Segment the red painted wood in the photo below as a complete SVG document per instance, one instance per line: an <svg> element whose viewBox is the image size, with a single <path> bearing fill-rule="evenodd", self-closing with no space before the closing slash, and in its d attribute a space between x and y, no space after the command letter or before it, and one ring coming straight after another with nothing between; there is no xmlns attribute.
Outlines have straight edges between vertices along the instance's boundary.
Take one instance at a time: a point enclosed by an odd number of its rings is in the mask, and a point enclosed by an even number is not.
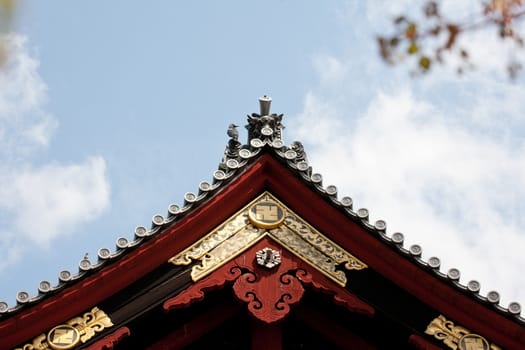
<svg viewBox="0 0 525 350"><path fill-rule="evenodd" d="M459 324L485 336L493 342L505 348L520 349L525 342L525 327L501 315L437 278L432 274L398 253L392 248L375 236L349 220L347 216L341 212L336 210L326 201L313 191L306 191L303 183L290 178L290 174L286 168L272 165L268 171L269 175L267 184L267 188L286 204L315 227L362 260L372 268L407 291L428 304Z"/></svg>
<svg viewBox="0 0 525 350"><path fill-rule="evenodd" d="M344 327L335 320L328 314L307 304L306 305L302 304L294 312L295 316L301 320L306 325L320 334L339 349L346 349L351 350L355 349L366 350L374 350L377 348L358 335L351 329Z"/></svg>
<svg viewBox="0 0 525 350"><path fill-rule="evenodd" d="M106 336L85 348L85 350L113 350L116 345L124 338L130 335L130 330L126 327L121 327L111 334Z"/></svg>
<svg viewBox="0 0 525 350"><path fill-rule="evenodd" d="M439 347L433 344L424 338L418 335L411 335L409 338L409 344L413 346L415 349L422 350L439 350L443 347Z"/></svg>
<svg viewBox="0 0 525 350"><path fill-rule="evenodd" d="M147 348L149 350L174 350L181 349L193 343L201 337L231 318L241 310L241 304L226 301L219 304L216 304L209 307L206 312L197 316Z"/></svg>
<svg viewBox="0 0 525 350"><path fill-rule="evenodd" d="M519 349L525 342L524 327L465 295L398 253L385 243L353 222L343 213L333 208L329 202L310 189L274 157L265 153L240 176L203 205L175 225L128 254L124 258L32 307L28 308L0 323L0 348L11 348L49 330L54 326L84 312L153 270L216 226L264 190L268 190L311 224L369 265L370 267L459 324L487 338L504 348Z"/></svg>
<svg viewBox="0 0 525 350"><path fill-rule="evenodd" d="M259 322L253 319L252 324L252 335L251 350L282 350L282 326L280 323L276 324L270 324Z"/></svg>
<svg viewBox="0 0 525 350"><path fill-rule="evenodd" d="M228 283L232 284L232 288L237 298L247 304L248 312L263 323L274 323L282 320L288 315L291 306L299 302L303 296L304 290L303 285L311 285L315 290L333 295L334 301L352 311L370 316L374 315L374 309L347 291L328 279L313 268L269 238L266 237L249 249L214 272L209 276L197 282L176 296L164 302L164 309L168 311L188 306L203 299L208 291L223 287ZM256 252L267 247L279 251L281 256L281 264L271 269L258 265L255 258Z"/></svg>
<svg viewBox="0 0 525 350"><path fill-rule="evenodd" d="M173 227L168 229L157 237L143 244L120 260L104 268L93 275L74 284L53 296L19 313L0 323L0 348L11 348L23 342L31 341L32 338L46 332L56 325L82 313L144 276L195 241L197 237L206 234L258 194L264 186L265 176L251 176L262 173L266 162L262 161L255 164L245 171L244 175L253 179L247 182L240 179L232 183L211 199L202 207L185 217Z"/></svg>

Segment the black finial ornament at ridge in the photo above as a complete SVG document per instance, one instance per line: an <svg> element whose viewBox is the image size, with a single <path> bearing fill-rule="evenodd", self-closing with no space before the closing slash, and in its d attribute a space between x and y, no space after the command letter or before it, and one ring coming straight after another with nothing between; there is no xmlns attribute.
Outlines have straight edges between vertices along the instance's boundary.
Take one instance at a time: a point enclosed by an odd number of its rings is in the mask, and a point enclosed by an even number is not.
<svg viewBox="0 0 525 350"><path fill-rule="evenodd" d="M230 138L226 147L222 161L219 165L219 170L223 170L228 171L229 168L236 168L244 159L249 158L254 154L260 152L261 148L269 147L275 151L286 152L287 148L284 144L282 137L282 132L284 125L282 124L283 114L270 113L270 106L272 99L266 95L259 98L259 102L261 109L260 114L254 113L248 116L248 124L245 126L248 131L248 142L244 144L239 143L239 132L235 124L230 124L226 133ZM307 156L304 153L303 145L299 142L295 142L289 152L288 157L293 154L293 158L305 161Z"/></svg>
<svg viewBox="0 0 525 350"><path fill-rule="evenodd" d="M247 116L248 124L246 127L248 131L248 143L252 143L252 140L257 139L266 143L270 143L273 141L278 140L282 141L282 130L284 127L281 122L282 122L283 113L279 115L270 113L271 98L265 95L259 99L260 105L260 114L253 113Z"/></svg>

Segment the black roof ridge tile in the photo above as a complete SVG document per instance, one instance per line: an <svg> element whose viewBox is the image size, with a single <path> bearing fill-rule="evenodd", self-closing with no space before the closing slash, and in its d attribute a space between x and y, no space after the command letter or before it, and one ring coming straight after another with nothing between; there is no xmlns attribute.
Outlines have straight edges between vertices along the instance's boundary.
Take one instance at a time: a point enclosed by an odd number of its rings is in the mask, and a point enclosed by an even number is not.
<svg viewBox="0 0 525 350"><path fill-rule="evenodd" d="M73 274L67 270L59 271L59 284L52 286L49 281L40 281L37 295L32 297L25 291L18 292L16 298L17 304L11 308L5 301L0 301L0 321L56 293L71 284L115 261L156 234L162 234L163 229L172 225L214 193L224 187L264 151L274 153L292 171L296 173L297 177L307 184L323 197L370 233L375 233L379 239L396 251L419 266L428 270L437 278L447 283L476 301L491 307L497 312L525 325L525 319L521 315L521 305L513 300L506 309L500 305L500 294L496 291L491 291L485 296L479 294L479 282L475 280L470 281L465 285L460 283L460 270L452 267L446 274L440 271L440 258L430 257L426 261L421 258L422 247L415 243L408 249L403 247L404 235L397 231L389 237L386 231L386 221L379 219L373 225L369 223L369 211L365 207L354 211L352 198L347 196L338 199L337 188L333 185L323 187L321 174L312 172L312 168L309 164L301 142L295 141L286 147L281 137L283 127L281 123L282 115L274 114L263 116L253 113L248 119L248 143L241 146L236 137L231 137L226 147L225 154L217 169L213 174L213 182L200 181L198 193L188 192L184 195L184 203L182 207L177 204L169 204L168 215L155 214L152 218L152 224L149 230L144 226L137 226L134 232L134 238L131 242L123 236L116 239L116 250L112 252L109 248L99 248L97 264L92 264L86 256L79 262L79 273ZM271 132L267 135L262 132L264 128L268 133L271 128ZM46 288L40 288L44 282L46 282ZM101 258L100 250L105 250ZM254 119L258 124L254 126Z"/></svg>

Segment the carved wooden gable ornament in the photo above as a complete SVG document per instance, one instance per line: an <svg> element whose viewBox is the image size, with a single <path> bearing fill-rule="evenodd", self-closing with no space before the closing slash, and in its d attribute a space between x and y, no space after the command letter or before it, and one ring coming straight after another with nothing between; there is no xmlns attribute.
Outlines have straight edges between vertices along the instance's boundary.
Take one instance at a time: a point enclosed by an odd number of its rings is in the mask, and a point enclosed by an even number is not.
<svg viewBox="0 0 525 350"><path fill-rule="evenodd" d="M193 263L191 277L196 283L164 304L166 310L187 306L191 303L204 297L204 291L223 286L227 283L233 284L233 289L238 299L248 303L248 311L259 320L270 323L282 320L289 312L290 306L300 301L303 294L305 285L311 285L317 290L334 295L334 299L343 304L350 310L372 315L374 309L341 287L346 287L347 280L344 270L362 270L368 266L312 227L269 193L265 192L214 230L186 249L169 260L173 265L188 265Z"/></svg>
<svg viewBox="0 0 525 350"><path fill-rule="evenodd" d="M479 282L460 283L460 271L454 268L443 274L438 257L423 259L421 246L404 247L402 233L387 234L385 220L369 221L368 209L354 209L351 197L339 197L336 186L324 186L322 176L312 170L301 143L296 141L286 146L283 140L282 115L270 113L270 98L260 98L261 112L248 115L247 144L241 144L236 124L230 124L227 131L229 139L222 159L210 182L201 182L196 193L185 193L183 205L170 204L166 216L154 214L150 228L138 226L132 238L118 237L115 249L100 248L97 262L85 257L80 261L78 274L65 270L58 274L58 284L42 281L35 296L23 291L18 293L14 307L0 300L0 349L44 350L81 349L173 349L194 348L308 349L331 348L354 349L445 349L475 350L525 349L525 323L519 303L512 302L506 307L501 306L499 294L493 291L481 296Z"/></svg>

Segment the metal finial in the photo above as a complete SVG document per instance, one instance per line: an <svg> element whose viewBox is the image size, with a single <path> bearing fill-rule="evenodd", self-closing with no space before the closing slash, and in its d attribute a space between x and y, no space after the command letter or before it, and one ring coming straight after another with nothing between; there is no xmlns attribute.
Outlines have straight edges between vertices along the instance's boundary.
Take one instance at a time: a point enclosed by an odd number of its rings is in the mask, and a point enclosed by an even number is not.
<svg viewBox="0 0 525 350"><path fill-rule="evenodd" d="M260 106L260 114L261 116L265 116L270 115L270 107L272 99L269 97L265 95L264 96L259 98Z"/></svg>

